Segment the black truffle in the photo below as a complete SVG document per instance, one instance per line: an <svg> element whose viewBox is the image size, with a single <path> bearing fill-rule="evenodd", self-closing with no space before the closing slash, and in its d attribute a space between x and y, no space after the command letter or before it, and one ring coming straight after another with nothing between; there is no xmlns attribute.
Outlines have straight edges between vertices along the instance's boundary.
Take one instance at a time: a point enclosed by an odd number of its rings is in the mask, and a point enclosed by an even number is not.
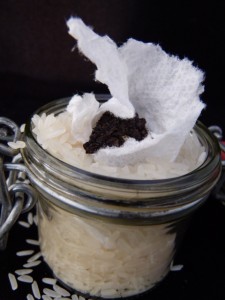
<svg viewBox="0 0 225 300"><path fill-rule="evenodd" d="M143 118L139 118L137 113L134 118L124 119L117 117L110 112L105 112L98 121L93 129L89 141L84 144L83 146L87 154L92 154L98 151L99 149L109 147L119 147L123 145L127 137L131 137L139 141L143 140L147 136L148 132L146 128L146 120Z"/></svg>

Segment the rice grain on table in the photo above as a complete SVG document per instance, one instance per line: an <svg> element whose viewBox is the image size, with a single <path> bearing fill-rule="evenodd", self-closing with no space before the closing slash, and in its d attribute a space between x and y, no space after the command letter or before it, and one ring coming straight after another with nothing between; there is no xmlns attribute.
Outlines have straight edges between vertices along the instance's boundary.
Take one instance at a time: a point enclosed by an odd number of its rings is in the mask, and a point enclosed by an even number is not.
<svg viewBox="0 0 225 300"><path fill-rule="evenodd" d="M29 224L32 225L33 223L33 214L30 212L29 211L27 218Z"/></svg>
<svg viewBox="0 0 225 300"><path fill-rule="evenodd" d="M30 294L27 295L27 300L34 300L34 297Z"/></svg>
<svg viewBox="0 0 225 300"><path fill-rule="evenodd" d="M44 277L43 279L42 277L42 281L47 284L52 285L56 284L57 280L54 278L50 278Z"/></svg>
<svg viewBox="0 0 225 300"><path fill-rule="evenodd" d="M32 277L29 275L22 275L17 278L17 279L22 282L28 283L32 283L33 281L33 277Z"/></svg>
<svg viewBox="0 0 225 300"><path fill-rule="evenodd" d="M19 270L15 270L15 273L18 275L27 275L33 272L33 269L17 269Z"/></svg>
<svg viewBox="0 0 225 300"><path fill-rule="evenodd" d="M55 291L48 288L44 288L43 290L44 294L48 295L49 296L54 298L62 296L60 294Z"/></svg>
<svg viewBox="0 0 225 300"><path fill-rule="evenodd" d="M78 296L75 294L72 295L72 300L79 300Z"/></svg>
<svg viewBox="0 0 225 300"><path fill-rule="evenodd" d="M12 273L8 273L8 276L12 290L16 290L18 288L18 284L16 278Z"/></svg>
<svg viewBox="0 0 225 300"><path fill-rule="evenodd" d="M35 245L39 246L40 244L38 240L28 239L26 239L26 241L28 244Z"/></svg>
<svg viewBox="0 0 225 300"><path fill-rule="evenodd" d="M19 221L18 223L22 226L26 228L30 228L31 225L28 223L24 221Z"/></svg>
<svg viewBox="0 0 225 300"><path fill-rule="evenodd" d="M34 250L21 250L23 251L19 251L15 254L18 256L26 256L30 255L34 253Z"/></svg>
<svg viewBox="0 0 225 300"><path fill-rule="evenodd" d="M32 284L32 290L34 295L36 299L41 299L41 296L40 291L38 285L36 281L35 280Z"/></svg>
<svg viewBox="0 0 225 300"><path fill-rule="evenodd" d="M41 252L39 252L30 257L27 261L28 263L31 262L35 261L42 256Z"/></svg>
<svg viewBox="0 0 225 300"><path fill-rule="evenodd" d="M39 260L35 260L37 261L29 262L23 265L24 268L31 268L40 264L42 262Z"/></svg>
<svg viewBox="0 0 225 300"><path fill-rule="evenodd" d="M52 298L47 295L42 295L42 299L45 300L52 300Z"/></svg>
<svg viewBox="0 0 225 300"><path fill-rule="evenodd" d="M170 267L170 271L178 271L182 270L183 266L184 265L179 264L177 265L171 265Z"/></svg>
<svg viewBox="0 0 225 300"><path fill-rule="evenodd" d="M61 296L66 297L70 296L70 293L68 291L61 287L56 284L54 284L53 287L54 290L61 295Z"/></svg>

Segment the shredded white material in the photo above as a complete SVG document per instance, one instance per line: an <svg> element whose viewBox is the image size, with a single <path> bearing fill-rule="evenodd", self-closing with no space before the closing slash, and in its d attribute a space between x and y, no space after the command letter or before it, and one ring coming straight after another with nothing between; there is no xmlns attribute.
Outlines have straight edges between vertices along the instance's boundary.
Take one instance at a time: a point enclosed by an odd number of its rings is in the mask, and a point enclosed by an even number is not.
<svg viewBox="0 0 225 300"><path fill-rule="evenodd" d="M55 275L68 285L84 293L90 293L91 295L111 298L116 297L123 297L137 294L149 289L164 277L169 270L171 260L174 253L175 240L176 234L168 232L164 223L163 225L139 226L114 224L83 218L59 209L54 208L51 212L51 221L43 214L40 219L39 226L42 253L44 258L53 271ZM50 291L47 295L51 296Z"/></svg>
<svg viewBox="0 0 225 300"><path fill-rule="evenodd" d="M132 118L135 112L146 119L149 132L148 136L140 142L130 138L120 147L109 147L101 149L95 154L95 160L113 166L124 166L145 161L150 158L160 159L162 156L167 163L175 160L187 136L192 129L205 105L201 102L199 96L204 90L202 83L204 75L201 70L193 66L191 61L167 54L159 46L130 39L119 48L108 36L100 36L87 26L78 18L71 18L67 23L70 35L76 39L79 50L97 66L95 78L108 86L112 98L99 107L99 111L93 110L92 118L101 113L108 111L122 118ZM83 132L86 139L86 129L76 125L75 119L80 119L84 112L85 106L89 115L91 108L83 103L81 111L76 109L72 111L74 124L73 129L74 137L78 132ZM86 102L87 94L82 102Z"/></svg>
<svg viewBox="0 0 225 300"><path fill-rule="evenodd" d="M17 141L15 142L8 142L8 146L12 148L13 149L21 149L26 147L26 145L24 141Z"/></svg>

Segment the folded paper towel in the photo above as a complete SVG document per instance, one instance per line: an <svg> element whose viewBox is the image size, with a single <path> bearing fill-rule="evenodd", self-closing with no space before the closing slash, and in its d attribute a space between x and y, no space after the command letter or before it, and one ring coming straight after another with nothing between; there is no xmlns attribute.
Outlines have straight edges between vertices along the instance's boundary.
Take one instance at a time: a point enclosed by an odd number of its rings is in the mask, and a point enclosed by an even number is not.
<svg viewBox="0 0 225 300"><path fill-rule="evenodd" d="M71 18L67 23L70 34L77 40L79 50L98 67L94 78L108 86L112 98L100 106L95 105L92 114L88 102L81 107L88 109L91 125L102 112L109 111L121 118L132 118L137 113L141 117L146 119L149 134L143 141L137 141L129 137L121 147L109 147L101 149L94 155L96 161L101 161L114 166L122 166L159 158L169 161L175 160L187 136L194 126L196 121L205 105L200 101L199 96L204 90L202 83L204 76L203 72L197 68L187 59L179 59L178 57L169 55L162 50L160 46L130 39L119 48L108 36L101 37L95 33L78 18ZM74 136L77 136L77 131L82 132L78 125L81 118L80 113L84 114L86 109L80 110L76 104L73 109L68 110L73 116L73 126ZM89 125L88 133L84 129L84 135L79 137L84 143L91 133ZM82 101L89 98L86 94Z"/></svg>

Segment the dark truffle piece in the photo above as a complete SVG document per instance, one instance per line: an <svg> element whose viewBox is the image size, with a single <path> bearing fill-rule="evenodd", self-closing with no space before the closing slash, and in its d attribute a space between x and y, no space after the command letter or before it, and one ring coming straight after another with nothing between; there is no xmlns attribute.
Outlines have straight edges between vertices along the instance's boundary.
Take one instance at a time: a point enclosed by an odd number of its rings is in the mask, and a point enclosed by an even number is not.
<svg viewBox="0 0 225 300"><path fill-rule="evenodd" d="M86 142L83 146L87 154L92 154L98 151L99 149L109 147L118 147L122 146L127 138L131 137L139 141L143 140L147 136L148 132L146 128L146 120L143 118L139 118L137 113L134 118L124 119L117 117L110 112L106 111L101 117L98 121L93 129L92 133L88 142Z"/></svg>

